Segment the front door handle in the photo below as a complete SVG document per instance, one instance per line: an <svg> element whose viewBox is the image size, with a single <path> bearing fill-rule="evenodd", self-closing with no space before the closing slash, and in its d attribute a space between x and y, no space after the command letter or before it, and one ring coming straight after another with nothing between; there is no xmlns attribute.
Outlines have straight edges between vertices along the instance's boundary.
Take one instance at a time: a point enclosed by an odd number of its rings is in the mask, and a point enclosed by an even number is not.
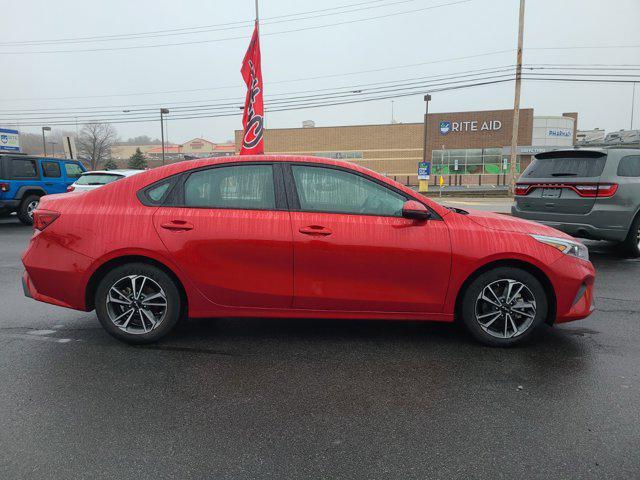
<svg viewBox="0 0 640 480"><path fill-rule="evenodd" d="M299 232L303 234L315 236L327 236L332 234L331 230L325 227L317 225L312 225L308 226L299 228Z"/></svg>
<svg viewBox="0 0 640 480"><path fill-rule="evenodd" d="M195 227L192 224L182 220L172 220L172 221L161 224L161 228L172 231L186 231L191 230Z"/></svg>

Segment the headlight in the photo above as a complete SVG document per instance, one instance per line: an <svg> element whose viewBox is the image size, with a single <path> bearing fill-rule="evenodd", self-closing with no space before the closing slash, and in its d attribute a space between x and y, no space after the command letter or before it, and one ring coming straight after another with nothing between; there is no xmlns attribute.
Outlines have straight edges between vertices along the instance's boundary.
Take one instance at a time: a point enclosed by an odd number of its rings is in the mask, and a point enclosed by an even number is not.
<svg viewBox="0 0 640 480"><path fill-rule="evenodd" d="M540 242L555 248L565 254L577 257L589 261L589 253L587 247L581 243L563 238L553 237L532 234L531 236Z"/></svg>

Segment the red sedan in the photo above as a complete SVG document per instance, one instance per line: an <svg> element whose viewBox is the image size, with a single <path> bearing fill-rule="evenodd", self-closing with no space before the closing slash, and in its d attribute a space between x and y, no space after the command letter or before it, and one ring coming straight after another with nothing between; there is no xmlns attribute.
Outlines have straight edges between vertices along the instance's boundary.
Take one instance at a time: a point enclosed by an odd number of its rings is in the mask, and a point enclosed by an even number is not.
<svg viewBox="0 0 640 480"><path fill-rule="evenodd" d="M95 310L102 325L114 337L132 343L154 342L165 335L184 317L272 317L460 321L476 339L493 346L509 346L527 340L540 325L581 319L592 313L594 271L585 246L557 230L539 224L497 214L445 208L410 189L369 170L350 163L312 157L250 156L188 161L154 169L84 193L43 196L34 216L34 235L22 258L26 271L23 277L25 294L39 301L83 311Z"/></svg>

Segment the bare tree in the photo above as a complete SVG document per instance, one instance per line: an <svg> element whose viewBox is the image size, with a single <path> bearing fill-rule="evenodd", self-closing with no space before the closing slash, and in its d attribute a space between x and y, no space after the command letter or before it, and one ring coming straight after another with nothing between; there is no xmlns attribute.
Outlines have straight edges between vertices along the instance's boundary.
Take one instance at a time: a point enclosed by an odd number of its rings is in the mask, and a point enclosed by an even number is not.
<svg viewBox="0 0 640 480"><path fill-rule="evenodd" d="M80 154L87 157L87 162L91 170L95 170L104 162L111 157L111 149L113 145L117 140L117 134L115 129L112 125L105 123L90 123L84 125L81 130L78 141L78 147Z"/></svg>

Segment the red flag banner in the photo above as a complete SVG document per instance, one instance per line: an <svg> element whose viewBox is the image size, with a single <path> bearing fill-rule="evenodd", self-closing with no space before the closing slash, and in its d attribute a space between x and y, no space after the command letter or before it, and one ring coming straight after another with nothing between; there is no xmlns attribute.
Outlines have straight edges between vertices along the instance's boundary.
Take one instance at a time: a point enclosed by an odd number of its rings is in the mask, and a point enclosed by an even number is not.
<svg viewBox="0 0 640 480"><path fill-rule="evenodd" d="M263 83L261 69L261 58L259 42L258 23L256 22L250 44L244 58L241 70L241 73L248 90L247 91L243 116L243 130L242 145L240 151L240 155L264 154L264 144L263 140L264 124Z"/></svg>

